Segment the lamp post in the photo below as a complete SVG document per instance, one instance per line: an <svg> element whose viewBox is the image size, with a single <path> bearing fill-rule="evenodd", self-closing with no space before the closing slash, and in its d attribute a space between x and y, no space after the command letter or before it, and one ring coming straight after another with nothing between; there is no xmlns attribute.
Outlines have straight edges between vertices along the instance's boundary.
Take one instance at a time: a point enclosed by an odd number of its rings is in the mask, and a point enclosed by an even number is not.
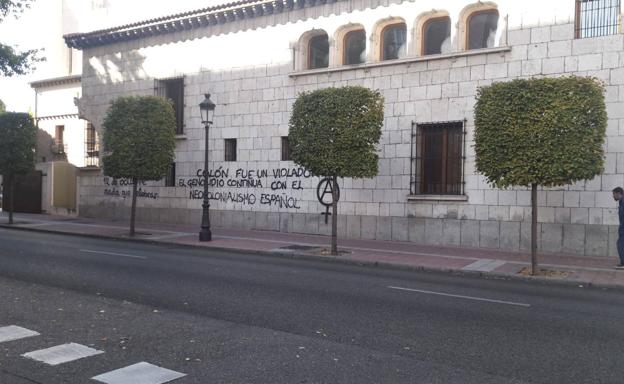
<svg viewBox="0 0 624 384"><path fill-rule="evenodd" d="M205 98L199 105L202 120L202 124L204 124L205 132L205 142L204 175L204 185L202 211L202 218L201 229L199 233L199 241L203 242L207 241L211 241L212 234L211 236L209 211L210 203L209 205L208 190L209 168L209 129L213 122L213 116L216 105L210 100L210 94L205 94Z"/></svg>

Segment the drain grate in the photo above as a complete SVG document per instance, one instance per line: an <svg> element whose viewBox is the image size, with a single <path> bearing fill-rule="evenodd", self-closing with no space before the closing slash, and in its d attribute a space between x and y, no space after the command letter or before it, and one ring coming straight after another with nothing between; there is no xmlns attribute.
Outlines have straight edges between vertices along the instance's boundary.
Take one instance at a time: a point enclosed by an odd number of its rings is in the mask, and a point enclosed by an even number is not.
<svg viewBox="0 0 624 384"><path fill-rule="evenodd" d="M279 248L279 249L286 250L303 251L306 251L315 250L319 248L319 246L315 246L297 245L290 245L286 246L284 246Z"/></svg>

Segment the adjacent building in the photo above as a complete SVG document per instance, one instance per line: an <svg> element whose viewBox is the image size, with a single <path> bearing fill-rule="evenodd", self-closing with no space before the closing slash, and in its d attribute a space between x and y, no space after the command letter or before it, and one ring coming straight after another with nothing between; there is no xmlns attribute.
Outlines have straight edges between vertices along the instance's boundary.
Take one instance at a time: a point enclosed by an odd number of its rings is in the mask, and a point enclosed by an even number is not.
<svg viewBox="0 0 624 384"><path fill-rule="evenodd" d="M168 176L159 182L143 182L139 189L138 220L199 224L203 194L204 131L198 106L208 92L217 105L209 139L209 192L213 225L301 233L329 233L316 192L319 180L291 161L288 148L288 122L292 103L300 92L331 86L360 85L379 90L385 98L385 121L380 149L379 175L372 179L341 179L339 236L522 251L530 249L530 192L524 188L500 190L489 185L474 169L473 112L477 88L498 81L539 76L595 76L605 83L609 121L605 144L606 155L603 175L562 188L540 190L539 197L540 250L598 256L615 255L617 214L610 189L624 183L624 35L621 30L620 0L489 1L427 0L287 0L241 1L91 32L65 35L67 46L82 51L82 95L78 103L79 113L99 134L109 102L122 95L160 95L172 99L177 117L175 161ZM123 217L129 214L129 181L106 178L98 168L79 177L79 214L97 217Z"/></svg>

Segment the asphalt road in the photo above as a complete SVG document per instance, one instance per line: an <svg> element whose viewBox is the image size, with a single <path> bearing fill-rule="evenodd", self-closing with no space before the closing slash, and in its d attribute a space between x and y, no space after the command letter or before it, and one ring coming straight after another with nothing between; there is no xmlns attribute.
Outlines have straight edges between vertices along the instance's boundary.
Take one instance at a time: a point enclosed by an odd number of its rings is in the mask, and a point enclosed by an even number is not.
<svg viewBox="0 0 624 384"><path fill-rule="evenodd" d="M624 341L624 295L613 291L425 273L406 272L297 259L231 253L0 229L0 326L13 324L37 331L41 336L0 344L0 383L86 383L97 374L143 361L188 374L174 383L624 383L623 345ZM52 367L20 357L24 352L74 341L106 352L100 355Z"/></svg>

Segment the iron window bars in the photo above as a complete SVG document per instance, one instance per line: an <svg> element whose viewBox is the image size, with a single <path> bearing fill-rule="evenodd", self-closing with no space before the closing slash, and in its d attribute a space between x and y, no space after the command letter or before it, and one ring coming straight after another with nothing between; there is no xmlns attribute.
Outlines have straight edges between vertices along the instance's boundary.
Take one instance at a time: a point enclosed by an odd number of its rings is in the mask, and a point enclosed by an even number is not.
<svg viewBox="0 0 624 384"><path fill-rule="evenodd" d="M172 101L176 122L176 134L180 135L184 134L184 77L175 77L177 78L161 79L155 80L155 95L166 98Z"/></svg>
<svg viewBox="0 0 624 384"><path fill-rule="evenodd" d="M620 0L576 0L576 13L575 34L576 38L584 38L604 36L617 34L619 32L620 18Z"/></svg>
<svg viewBox="0 0 624 384"><path fill-rule="evenodd" d="M88 122L85 129L85 165L89 167L95 167L99 166L99 146L97 138L97 134L95 128L92 123Z"/></svg>
<svg viewBox="0 0 624 384"><path fill-rule="evenodd" d="M464 174L465 150L465 120L457 121L426 123L420 123L412 122L412 134L410 172L410 194L415 195L463 195L465 183Z"/></svg>

